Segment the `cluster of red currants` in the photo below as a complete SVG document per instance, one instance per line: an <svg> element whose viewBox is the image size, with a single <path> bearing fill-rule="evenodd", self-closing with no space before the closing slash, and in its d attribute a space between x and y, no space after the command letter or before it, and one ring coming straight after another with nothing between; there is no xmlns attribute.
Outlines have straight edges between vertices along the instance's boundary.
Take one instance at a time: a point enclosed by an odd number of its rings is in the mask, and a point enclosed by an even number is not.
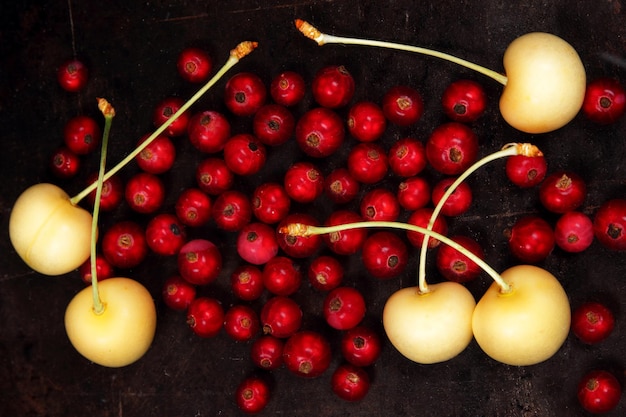
<svg viewBox="0 0 626 417"><path fill-rule="evenodd" d="M313 288L326 293L322 312L328 325L343 332L341 349L345 362L332 373L332 391L345 400L356 401L367 394L370 382L367 369L380 355L381 339L375 331L361 324L366 312L366 300L358 289L343 284L344 270L337 257L319 252L323 245L338 257L361 253L362 264L373 277L383 280L399 276L408 264L409 247L398 234L387 231L373 232L357 229L321 236L295 237L276 232L284 225L294 223L317 225L319 220L308 214L292 212L292 203L309 204L324 196L339 207L325 221L326 226L366 220L396 221L404 209L408 211L408 223L427 228L433 209L455 179L477 160L479 140L469 125L486 111L486 95L480 84L467 79L451 83L442 96L442 109L450 120L434 129L426 142L410 137L399 138L387 150L379 143L389 123L406 128L420 121L424 103L418 91L408 86L394 86L387 91L380 104L364 100L351 105L344 120L336 110L352 103L356 83L344 65L323 67L314 77L309 89L317 106L296 119L290 108L300 103L307 92L306 81L297 72L285 71L274 77L268 89L260 77L247 71L231 76L224 88L224 102L232 116L252 118L252 132L232 134L228 116L213 109L182 115L135 158L141 171L124 183L115 175L103 183L101 211L112 210L125 201L133 211L152 216L144 229L134 221L120 221L104 231L97 261L98 279L112 277L116 268L128 269L140 264L149 253L177 257L178 274L164 281L162 299L169 308L186 312L188 326L200 337L215 337L223 329L234 341L251 341L251 361L261 369L274 370L284 366L296 375L309 378L321 375L329 368L332 356L329 340L317 331L302 329L303 310L293 298L305 277ZM554 228L539 216L524 217L511 228L509 244L512 253L523 262L534 263L546 258L556 245L568 252L579 252L591 245L594 235L611 249L626 249L626 237L614 230L626 212L626 203L612 201L600 208L594 220L575 210L583 204L586 190L584 181L573 172L548 173L544 157L509 157L505 171L512 183L524 188L539 186L539 197L546 210L563 215ZM219 299L198 295L197 287L214 283L222 271L222 255L217 245L207 239L187 239L186 229L204 226L210 222L223 231L237 233L237 253L243 262L230 276L231 293L242 302L225 309ZM65 125L65 147L54 154L51 167L59 177L68 178L78 173L79 156L96 150L102 136L95 120L80 115ZM181 191L173 213L159 213L167 191L158 175L171 170L177 154L171 138L186 135L196 150L208 155L196 168L196 186ZM293 138L307 159L295 162L286 168L282 182L263 182L249 196L234 187L236 176L246 177L258 173L266 163L268 149L281 146ZM624 112L624 90L616 82L604 80L590 84L584 112L595 122L608 123L617 120ZM477 278L481 271L475 263L447 245L438 249L436 266L444 278L462 283ZM177 66L180 75L189 82L205 82L212 69L211 58L199 48L188 48L180 54ZM238 406L249 413L262 410L269 399L269 385L263 378L247 377L235 392ZM472 204L472 190L463 182L444 205L432 229L444 235L448 229L445 218L462 215ZM347 135L355 139L344 165L325 173L312 161L331 156L342 146ZM178 97L164 99L153 111L154 126L160 126L184 104ZM478 242L465 235L451 237L481 258L484 254ZM402 180L395 191L377 185L390 173ZM444 177L433 186L420 174L429 166ZM80 67L75 64L60 69L60 79L76 78ZM420 248L424 235L407 231L408 244ZM248 304L269 294L259 313ZM91 283L89 261L80 270L83 281ZM358 211L341 207L359 198ZM70 91L77 91L77 81L61 83ZM310 260L304 274L296 260ZM440 242L430 239L431 248Z"/></svg>

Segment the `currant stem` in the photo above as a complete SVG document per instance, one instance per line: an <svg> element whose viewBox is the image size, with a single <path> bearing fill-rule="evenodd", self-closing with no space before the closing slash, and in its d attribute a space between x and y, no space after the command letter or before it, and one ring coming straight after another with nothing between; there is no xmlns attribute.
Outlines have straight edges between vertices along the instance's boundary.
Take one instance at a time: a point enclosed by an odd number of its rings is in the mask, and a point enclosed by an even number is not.
<svg viewBox="0 0 626 417"><path fill-rule="evenodd" d="M498 273L485 262L460 244L438 233L419 226L400 222L382 221L364 221L344 224L333 226L316 226L299 223L292 223L280 228L278 232L291 235L303 237L322 234L326 234L358 228L392 228L405 230L420 233L434 238L455 249L473 261L490 276L501 288L501 293L507 293L511 291L511 287L502 278ZM424 292L420 289L420 293L428 292L428 289Z"/></svg>
<svg viewBox="0 0 626 417"><path fill-rule="evenodd" d="M231 50L228 60L213 77L172 115L132 152L115 166L104 174L103 181L107 180L124 167L128 163L132 160L161 134L205 93L227 72L244 57L250 53L258 46L257 42L246 41L241 43L235 48ZM96 188L96 183L92 183L86 188L75 196L70 199L71 203L75 205L79 202Z"/></svg>
<svg viewBox="0 0 626 417"><path fill-rule="evenodd" d="M431 214L427 228L428 230L432 230L435 222L444 204L450 196L466 178L481 167L491 162L500 158L517 155L531 156L535 157L544 155L536 146L526 143L510 143L503 146L501 150L488 155L476 162L466 170L448 187ZM422 292L427 292L426 273L426 258L427 254L429 237L424 235L420 253L420 260L418 270L418 286Z"/></svg>
<svg viewBox="0 0 626 417"><path fill-rule="evenodd" d="M96 315L100 315L104 312L105 308L101 300L98 289L97 267L96 260L96 247L99 213L102 190L103 186L108 142L112 120L115 115L115 111L108 101L102 98L98 98L98 106L105 119L105 124L103 132L101 150L100 162L98 176L96 183L96 192L92 217L90 256L91 279L93 302L93 310Z"/></svg>
<svg viewBox="0 0 626 417"><path fill-rule="evenodd" d="M321 32L309 23L300 19L296 19L295 24L299 31L309 38L317 42L320 46L331 43L342 44L347 44L378 47L406 51L436 57L462 66L480 73L498 82L504 86L506 86L508 79L505 75L468 61L449 54L425 48L389 42L357 38L343 37L326 34Z"/></svg>

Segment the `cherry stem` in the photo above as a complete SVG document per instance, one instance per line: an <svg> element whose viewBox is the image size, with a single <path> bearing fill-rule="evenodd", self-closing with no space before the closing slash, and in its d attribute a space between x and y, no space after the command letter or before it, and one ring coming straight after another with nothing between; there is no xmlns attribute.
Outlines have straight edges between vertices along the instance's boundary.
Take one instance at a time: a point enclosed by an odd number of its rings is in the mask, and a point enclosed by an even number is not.
<svg viewBox="0 0 626 417"><path fill-rule="evenodd" d="M481 167L491 162L500 158L517 155L521 155L534 157L543 156L542 152L534 145L526 143L510 143L503 146L501 150L488 155L476 162L461 174L446 190L431 214L427 228L428 230L432 230L435 222L443 206L450 196L466 178ZM426 258L427 254L429 237L425 235L422 243L420 255L420 261L418 269L418 285L422 293L428 292L426 280Z"/></svg>
<svg viewBox="0 0 626 417"><path fill-rule="evenodd" d="M98 220L100 208L101 195L103 186L107 151L110 130L113 118L115 115L115 110L106 99L98 98L98 107L104 116L105 122L102 139L100 162L98 176L96 183L96 191L92 216L91 240L90 253L90 260L91 278L93 302L93 310L96 315L102 314L105 309L104 305L101 300L98 289L97 267L96 258L96 245L98 225Z"/></svg>
<svg viewBox="0 0 626 417"><path fill-rule="evenodd" d="M389 42L357 38L343 37L326 34L321 32L309 23L300 19L296 19L295 24L298 30L307 37L317 42L320 46L331 43L342 44L347 44L377 47L400 50L436 57L460 65L464 67L478 72L498 82L504 86L506 86L508 79L505 75L452 55L434 50L408 45Z"/></svg>
<svg viewBox="0 0 626 417"><path fill-rule="evenodd" d="M383 221L363 221L343 224L332 226L316 226L299 223L291 223L280 228L278 232L296 236L300 236L304 237L308 236L333 233L358 228L392 228L405 230L420 233L436 239L460 252L474 262L489 275L501 288L501 293L506 293L511 291L510 285L505 282L500 275L483 260L460 244L434 231L418 226L401 222ZM426 289L426 293L430 290Z"/></svg>
<svg viewBox="0 0 626 417"><path fill-rule="evenodd" d="M244 57L250 53L258 46L257 42L246 41L241 43L235 48L230 51L229 58L219 71L201 88L170 117L133 151L115 166L104 174L103 181L107 180L120 170L131 161L147 147L177 119L186 111L204 94L228 71ZM95 181L75 196L70 199L70 202L76 206L79 202L96 188Z"/></svg>

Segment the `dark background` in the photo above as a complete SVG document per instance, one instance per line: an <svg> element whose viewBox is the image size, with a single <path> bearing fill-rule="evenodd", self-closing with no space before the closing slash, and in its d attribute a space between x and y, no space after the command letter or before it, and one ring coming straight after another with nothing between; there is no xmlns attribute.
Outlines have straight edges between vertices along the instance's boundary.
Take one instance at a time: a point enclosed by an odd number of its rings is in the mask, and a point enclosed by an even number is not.
<svg viewBox="0 0 626 417"><path fill-rule="evenodd" d="M589 193L582 210L591 216L606 199L623 197L626 183L625 119L607 127L596 126L581 116L557 132L530 137L507 126L498 114L497 101L502 87L486 78L437 59L392 51L332 45L319 47L296 32L292 20L303 17L327 33L368 37L437 48L502 72L501 55L512 40L529 31L548 31L567 39L580 53L590 80L604 75L626 80L626 13L620 0L450 1L443 2L298 0L244 1L151 1L72 2L64 1L14 1L0 5L0 177L2 181L0 196L0 416L237 416L233 393L240 380L256 371L248 359L249 343L233 343L224 332L214 339L200 339L186 326L184 314L166 309L160 298L161 283L176 270L174 260L152 257L138 268L120 273L143 282L155 296L159 324L153 346L140 361L122 369L108 369L89 363L72 348L63 328L65 306L83 286L76 272L60 277L45 277L31 271L19 258L8 241L8 220L13 202L25 188L40 181L55 182L72 194L82 189L84 176L96 169L97 155L87 159L78 180L58 182L46 168L51 154L62 142L63 123L79 113L99 117L94 97L106 97L116 108L109 151L109 163L119 161L142 135L151 131L151 111L161 99L171 95L189 98L196 88L182 81L175 69L176 54L189 45L202 46L213 56L216 69L226 60L230 49L243 40L257 40L260 47L230 72L254 71L268 84L282 70L298 70L309 83L316 71L328 64L345 64L358 83L354 100L378 100L393 84L411 84L423 94L426 114L417 125L402 130L391 126L382 141L385 147L404 134L424 138L445 119L439 103L442 91L453 80L466 77L483 83L489 95L489 112L472 126L481 139L481 154L487 154L512 141L534 142L545 152L550 170L574 170L587 181ZM379 317L387 297L402 286L415 285L417 260L413 259L403 277L380 283L363 271L358 256L345 258L347 284L362 289L369 307L365 323L377 329L385 342L381 359L368 369L373 383L367 398L355 404L339 400L330 390L330 373L342 361L338 349L339 332L330 330L319 316L323 296L305 284L295 297L305 309L305 327L325 333L334 347L332 368L315 380L302 380L281 369L267 375L273 382L273 396L263 415L324 416L585 416L576 399L576 385L586 371L597 368L611 370L624 383L624 347L626 340L623 301L626 294L625 255L602 248L597 242L583 254L569 255L557 249L540 265L559 277L574 307L587 300L601 300L614 310L618 324L608 340L596 346L585 346L571 335L553 358L535 366L513 367L494 362L474 342L457 357L445 363L423 366L404 359L385 339ZM554 224L556 217L541 210L535 190L519 190L506 181L503 161L497 161L470 178L476 199L468 214L448 222L453 233L469 233L482 243L489 263L498 271L517 263L507 252L504 232L523 214L538 213ZM177 139L178 158L173 171L162 176L169 193L163 211L171 211L179 191L194 184L194 167L203 159L184 138ZM220 298L226 308L235 302L228 287L229 274L239 262L233 248L233 236L210 227L190 232L190 236L205 236L220 245L226 262L218 282L198 292ZM262 181L279 180L290 162L304 158L292 142L270 152L267 167L254 178L239 179L237 186L248 193ZM92 73L87 88L77 95L62 91L56 81L56 67L75 54L87 63ZM224 79L192 108L225 110L221 100ZM125 207L102 217L102 228L125 217L146 224L149 217L136 216ZM350 139L337 155L319 163L324 173L344 162ZM323 201L305 209L323 220L333 208ZM490 283L486 275L468 286L478 299ZM234 132L250 132L250 120L231 118ZM297 116L313 105L309 92L302 104L292 110ZM623 399L611 416L625 415L626 403ZM125 179L138 170L133 164L120 173ZM390 175L384 185L395 188L399 180Z"/></svg>

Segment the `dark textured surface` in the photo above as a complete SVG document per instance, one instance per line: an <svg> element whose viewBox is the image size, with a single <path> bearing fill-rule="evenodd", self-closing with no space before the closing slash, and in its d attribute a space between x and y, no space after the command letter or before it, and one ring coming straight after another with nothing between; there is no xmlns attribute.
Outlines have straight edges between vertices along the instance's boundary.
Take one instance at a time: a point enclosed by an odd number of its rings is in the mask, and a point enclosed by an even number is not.
<svg viewBox="0 0 626 417"><path fill-rule="evenodd" d="M125 273L145 284L156 298L159 325L153 346L140 361L123 369L107 369L89 363L74 350L64 333L63 314L68 301L83 286L75 272L56 279L35 274L19 259L8 241L8 220L12 204L25 187L41 181L56 181L47 170L48 155L61 143L63 122L80 112L98 116L94 97L104 96L116 107L109 161L118 161L151 126L151 109L169 94L188 98L195 90L179 78L174 67L177 53L188 45L201 45L212 54L216 67L226 60L229 50L242 40L257 40L261 46L232 71L256 71L266 82L283 69L300 71L309 82L317 69L327 64L345 64L358 82L355 99L380 100L386 89L395 84L413 84L424 96L426 112L419 124L404 130L391 127L381 142L386 146L403 134L425 139L433 128L445 120L438 101L450 81L464 77L480 81L487 89L490 102L488 113L472 127L480 135L483 155L510 141L532 141L546 153L550 170L572 169L587 180L589 193L582 210L591 215L605 199L623 197L626 184L625 150L626 120L602 129L579 117L560 131L532 137L509 128L496 113L500 87L488 79L441 61L398 52L332 45L318 47L293 28L293 18L307 19L326 32L402 42L437 48L501 71L501 56L509 42L528 31L548 31L564 37L580 52L590 80L603 75L626 79L626 11L619 0L579 1L452 1L448 2L295 0L241 1L154 1L73 2L71 21L67 1L4 2L0 16L0 141L1 215L0 298L0 416L213 416L238 414L232 395L240 380L255 371L248 358L249 343L234 343L222 332L219 337L202 341L186 327L184 315L166 309L159 296L162 281L176 269L172 259L156 259ZM491 361L474 342L459 356L445 363L423 366L407 361L386 342L381 359L368 370L374 382L366 399L354 404L341 401L330 392L330 374L340 362L337 332L327 329L319 315L323 296L305 285L295 297L306 311L304 326L328 334L335 352L331 369L315 380L300 380L283 369L268 375L274 382L273 397L263 415L306 416L575 416L584 415L574 396L578 379L590 368L609 368L624 382L624 352L626 333L623 300L626 296L625 256L595 244L582 255L569 255L557 250L541 265L560 278L574 307L589 298L604 301L616 312L617 326L610 339L595 347L584 346L571 335L559 352L547 362L529 367L511 367ZM465 216L449 221L452 232L473 234L484 246L488 260L498 271L515 264L506 247L504 232L521 214L540 213L553 223L556 218L541 211L535 190L518 190L505 180L502 162L496 162L469 180L475 186L475 203ZM417 260L413 258L404 277L380 283L363 272L357 255L346 259L347 282L363 290L369 307L365 321L383 335L380 317L386 297L402 286L413 285ZM173 172L162 175L169 193L163 211L170 211L179 191L194 184L194 168L204 156L194 152L185 137L176 141L179 155ZM227 306L235 302L228 288L228 274L239 261L232 248L234 236L207 228L190 233L219 242L226 262L218 283L199 291L219 298ZM63 92L55 81L56 66L75 53L88 63L92 75L86 90L77 95ZM239 181L238 186L248 192L263 179L279 179L290 161L303 157L293 143L270 151L268 166L256 177ZM221 102L222 81L193 108L225 110ZM103 227L121 218L132 217L144 225L149 218L133 215L124 207L102 219ZM343 163L350 141L336 156L320 164L325 172ZM468 286L478 299L489 283L486 276ZM80 180L57 182L71 194L84 187ZM321 202L310 210L322 219L333 209ZM249 120L233 118L233 129L241 132L250 130ZM297 116L312 105L309 94L303 104L293 110ZM611 416L625 415L626 403L623 399ZM96 156L87 161L85 170L95 170ZM130 165L122 174L127 179L137 168ZM391 188L399 181L391 176L386 181Z"/></svg>

